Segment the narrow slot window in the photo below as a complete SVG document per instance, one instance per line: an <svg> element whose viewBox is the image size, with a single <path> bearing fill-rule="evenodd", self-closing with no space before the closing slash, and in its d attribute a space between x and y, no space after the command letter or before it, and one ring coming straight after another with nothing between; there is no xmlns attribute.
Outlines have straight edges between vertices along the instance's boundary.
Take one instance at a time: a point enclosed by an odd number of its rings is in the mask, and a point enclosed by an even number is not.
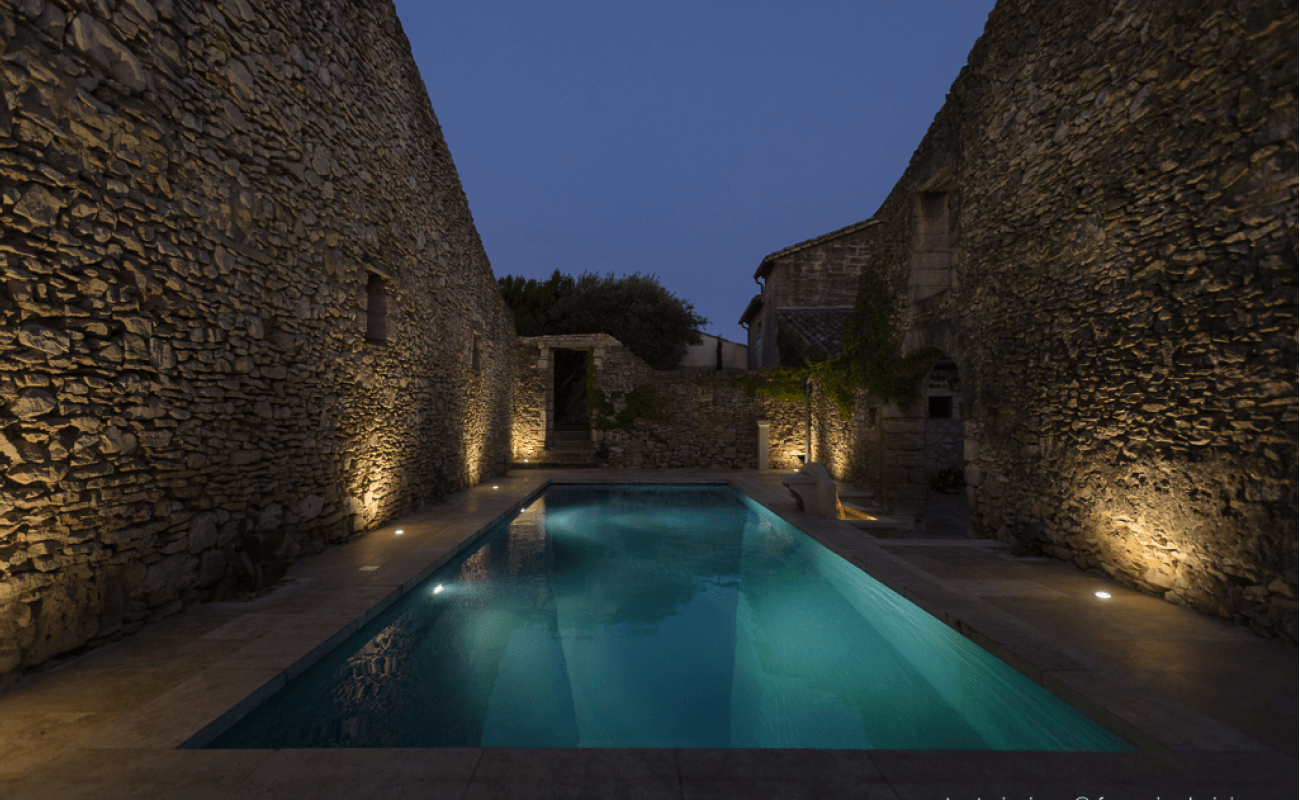
<svg viewBox="0 0 1300 800"><path fill-rule="evenodd" d="M371 271L368 275L366 294L366 313L367 319L366 338L367 342L383 344L388 342L387 309L388 302L386 281L383 277Z"/></svg>

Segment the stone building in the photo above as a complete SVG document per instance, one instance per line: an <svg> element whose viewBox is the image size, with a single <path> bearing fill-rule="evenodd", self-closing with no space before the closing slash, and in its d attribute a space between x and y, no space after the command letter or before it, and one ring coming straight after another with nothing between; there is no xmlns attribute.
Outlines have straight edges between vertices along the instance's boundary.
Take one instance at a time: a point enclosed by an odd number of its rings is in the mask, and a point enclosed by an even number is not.
<svg viewBox="0 0 1300 800"><path fill-rule="evenodd" d="M434 113L391 3L296 0L0 0L0 317L0 675L129 631L205 598L273 580L295 554L319 550L505 468L515 339Z"/></svg>
<svg viewBox="0 0 1300 800"><path fill-rule="evenodd" d="M838 353L839 335L854 303L859 275L869 262L876 220L868 220L790 246L765 256L753 276L762 291L751 299L738 323L748 330L749 368L756 369L795 365L791 358L797 355Z"/></svg>
<svg viewBox="0 0 1300 800"><path fill-rule="evenodd" d="M831 247L839 233L770 255L763 265L796 256L827 274L855 271L862 291L889 298L900 353L932 347L954 367L975 531L1112 575L1118 581L1293 642L1297 623L1297 114L1296 7L1286 2L1150 4L1127 0L1104 4L1002 0L904 174L873 218L843 230L871 235L857 249ZM916 506L926 474L922 403L884 404L864 395L847 423L823 402L817 416L814 457L898 504ZM751 331L769 321L750 303ZM765 327L762 364L772 363Z"/></svg>

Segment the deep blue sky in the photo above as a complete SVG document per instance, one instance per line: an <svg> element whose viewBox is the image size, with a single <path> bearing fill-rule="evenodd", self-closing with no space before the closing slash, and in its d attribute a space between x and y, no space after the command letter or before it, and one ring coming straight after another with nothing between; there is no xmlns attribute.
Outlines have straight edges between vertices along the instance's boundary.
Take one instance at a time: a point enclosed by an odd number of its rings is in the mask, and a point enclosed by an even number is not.
<svg viewBox="0 0 1300 800"><path fill-rule="evenodd" d="M995 0L789 1L751 0L475 0L470 3L396 0L397 9L447 141L495 274L545 277L552 272L649 273L711 321L705 330L743 343L745 332L736 322L758 287L751 278L763 255L871 216L900 177L982 29Z"/></svg>

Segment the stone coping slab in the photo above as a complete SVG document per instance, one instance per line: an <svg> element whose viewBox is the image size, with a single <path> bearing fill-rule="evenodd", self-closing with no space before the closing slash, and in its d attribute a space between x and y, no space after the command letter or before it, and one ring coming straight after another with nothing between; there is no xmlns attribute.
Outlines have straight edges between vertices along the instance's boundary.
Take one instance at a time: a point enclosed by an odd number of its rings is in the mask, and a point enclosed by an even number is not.
<svg viewBox="0 0 1300 800"><path fill-rule="evenodd" d="M1119 600L1140 606L1143 621L1163 614L1177 649L1190 659L1220 656L1226 642L1254 655L1237 680L1295 681L1296 652L1180 608L1127 590L1059 563L1009 560L996 546L973 547L971 541L879 541L843 522L799 513L775 472L736 470L526 470L500 478L293 565L283 585L253 602L208 604L183 612L145 631L33 676L0 697L0 795L7 797L668 797L961 797L1168 797L1295 797L1295 748L1271 746L1228 722L1230 709L1193 708L1084 640L1072 640L1074 628L1045 629L1018 615L1020 604L1053 603L1063 609L1084 608L1093 585L1103 583ZM526 504L553 483L728 483L1136 745L1135 753L781 750L480 748L233 751L197 750L472 543L480 533ZM1134 620L1115 619L1117 642ZM962 579L935 574L967 569Z"/></svg>

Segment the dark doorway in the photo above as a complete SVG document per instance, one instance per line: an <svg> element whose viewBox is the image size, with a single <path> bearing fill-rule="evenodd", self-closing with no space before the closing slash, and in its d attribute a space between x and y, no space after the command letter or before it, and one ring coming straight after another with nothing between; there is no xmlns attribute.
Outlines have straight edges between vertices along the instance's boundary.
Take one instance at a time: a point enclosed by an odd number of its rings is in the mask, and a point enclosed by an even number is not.
<svg viewBox="0 0 1300 800"><path fill-rule="evenodd" d="M586 401L587 365L587 351L556 349L554 353L554 431L589 431L590 425Z"/></svg>

